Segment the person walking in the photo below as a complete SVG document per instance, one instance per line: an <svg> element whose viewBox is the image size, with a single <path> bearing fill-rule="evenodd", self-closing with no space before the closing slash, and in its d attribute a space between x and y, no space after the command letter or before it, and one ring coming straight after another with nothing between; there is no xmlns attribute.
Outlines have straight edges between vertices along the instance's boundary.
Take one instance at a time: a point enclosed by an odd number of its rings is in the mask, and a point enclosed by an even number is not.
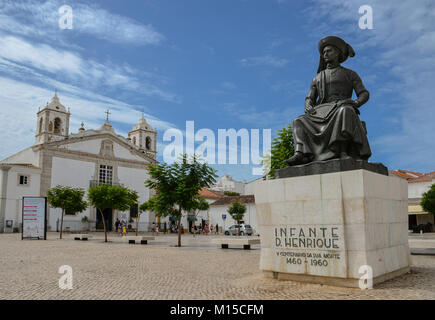
<svg viewBox="0 0 435 320"><path fill-rule="evenodd" d="M213 232L214 227L211 223L210 230L210 234L214 233Z"/></svg>
<svg viewBox="0 0 435 320"><path fill-rule="evenodd" d="M118 218L117 217L115 224L115 229L117 233L118 231L118 230L120 222Z"/></svg>
<svg viewBox="0 0 435 320"><path fill-rule="evenodd" d="M206 236L207 235L209 231L209 228L207 224L205 224L204 228L204 232Z"/></svg>
<svg viewBox="0 0 435 320"><path fill-rule="evenodd" d="M155 234L156 226L155 222L153 222L151 227L152 229L152 234L154 237Z"/></svg>
<svg viewBox="0 0 435 320"><path fill-rule="evenodd" d="M218 224L216 224L215 231L215 232L218 236L219 232L219 228Z"/></svg>

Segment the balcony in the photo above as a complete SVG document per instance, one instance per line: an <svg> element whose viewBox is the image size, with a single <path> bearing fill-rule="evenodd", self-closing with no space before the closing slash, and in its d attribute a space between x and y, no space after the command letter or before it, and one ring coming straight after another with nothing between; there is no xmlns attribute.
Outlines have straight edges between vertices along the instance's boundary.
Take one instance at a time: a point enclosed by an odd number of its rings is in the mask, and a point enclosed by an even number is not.
<svg viewBox="0 0 435 320"><path fill-rule="evenodd" d="M101 182L97 180L90 180L90 182L89 186L92 187L103 184L107 184L113 186L117 186L124 187L124 185L119 183L107 183Z"/></svg>

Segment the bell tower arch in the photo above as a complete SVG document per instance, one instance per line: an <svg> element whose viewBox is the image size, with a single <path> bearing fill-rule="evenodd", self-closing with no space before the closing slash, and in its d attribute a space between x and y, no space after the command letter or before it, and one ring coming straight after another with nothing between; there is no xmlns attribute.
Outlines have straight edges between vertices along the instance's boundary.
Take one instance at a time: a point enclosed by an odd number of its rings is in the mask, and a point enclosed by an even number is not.
<svg viewBox="0 0 435 320"><path fill-rule="evenodd" d="M35 138L35 145L40 144L47 143L53 141L57 141L62 140L68 137L69 133L69 127L70 113L68 109L68 112L63 104L62 106L56 91L50 103L48 103L43 109L38 111L37 116L37 128Z"/></svg>

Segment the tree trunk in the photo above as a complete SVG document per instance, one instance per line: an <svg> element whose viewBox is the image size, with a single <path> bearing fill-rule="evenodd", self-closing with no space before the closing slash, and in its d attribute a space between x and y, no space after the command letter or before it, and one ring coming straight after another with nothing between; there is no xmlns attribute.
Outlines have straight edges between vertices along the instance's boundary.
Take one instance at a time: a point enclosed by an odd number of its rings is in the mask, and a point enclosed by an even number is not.
<svg viewBox="0 0 435 320"><path fill-rule="evenodd" d="M138 225L140 216L138 212L136 219L136 236L138 236Z"/></svg>
<svg viewBox="0 0 435 320"><path fill-rule="evenodd" d="M182 216L181 211L182 213L181 205L179 209L178 227L178 247L181 247L181 220Z"/></svg>
<svg viewBox="0 0 435 320"><path fill-rule="evenodd" d="M62 210L61 220L60 235L60 239L62 239L63 226L64 210L63 208Z"/></svg>
<svg viewBox="0 0 435 320"><path fill-rule="evenodd" d="M105 242L107 242L107 233L105 221L104 217L103 210L99 209L96 210L99 210L102 217L103 224L105 236Z"/></svg>

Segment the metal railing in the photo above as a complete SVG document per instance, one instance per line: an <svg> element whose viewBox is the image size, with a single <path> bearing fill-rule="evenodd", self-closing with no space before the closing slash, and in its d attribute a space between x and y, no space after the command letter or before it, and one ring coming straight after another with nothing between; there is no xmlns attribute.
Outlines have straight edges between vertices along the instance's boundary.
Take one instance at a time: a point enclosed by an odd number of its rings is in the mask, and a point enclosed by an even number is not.
<svg viewBox="0 0 435 320"><path fill-rule="evenodd" d="M92 187L97 186L103 184L107 184L113 186L117 186L124 187L124 184L116 183L109 183L101 182L97 180L90 180L89 186Z"/></svg>

